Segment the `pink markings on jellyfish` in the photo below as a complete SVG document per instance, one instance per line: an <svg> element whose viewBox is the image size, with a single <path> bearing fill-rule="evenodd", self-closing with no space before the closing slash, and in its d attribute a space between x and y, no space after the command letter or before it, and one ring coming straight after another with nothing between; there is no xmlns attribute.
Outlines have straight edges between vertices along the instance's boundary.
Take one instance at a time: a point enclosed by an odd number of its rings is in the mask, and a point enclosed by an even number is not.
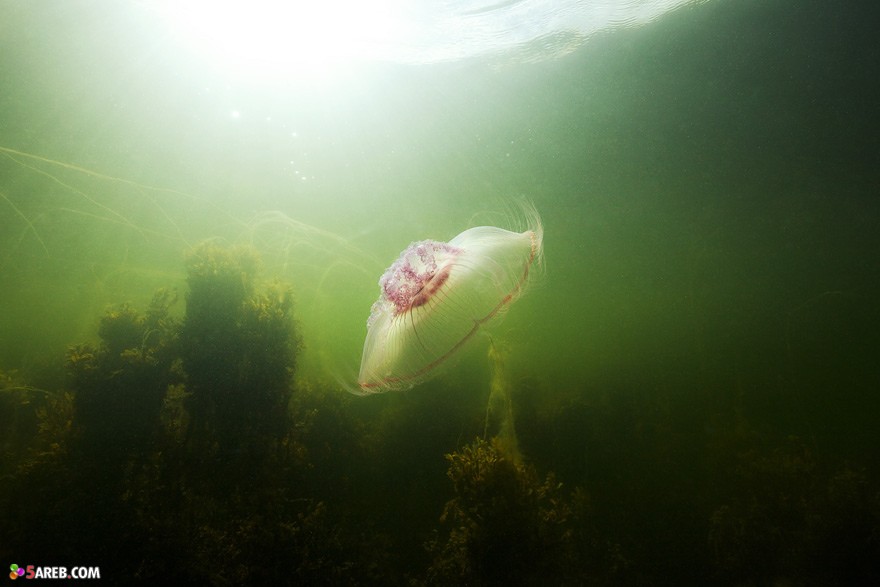
<svg viewBox="0 0 880 587"><path fill-rule="evenodd" d="M521 233L485 226L468 229L447 243L428 240L411 243L379 279L380 296L371 309L358 380L360 393L364 394L411 388L429 378L474 336L479 330L501 314L520 296L529 280L530 269L542 256L543 231L537 214L532 214L534 227Z"/></svg>
<svg viewBox="0 0 880 587"><path fill-rule="evenodd" d="M394 306L393 311L395 315L400 315L410 309L424 305L446 280L449 274L448 262L454 256L460 254L461 250L446 243L426 240L411 244L381 277L379 283L382 295L372 308L368 324L368 329L376 317L381 314L381 306L386 302L391 302Z"/></svg>

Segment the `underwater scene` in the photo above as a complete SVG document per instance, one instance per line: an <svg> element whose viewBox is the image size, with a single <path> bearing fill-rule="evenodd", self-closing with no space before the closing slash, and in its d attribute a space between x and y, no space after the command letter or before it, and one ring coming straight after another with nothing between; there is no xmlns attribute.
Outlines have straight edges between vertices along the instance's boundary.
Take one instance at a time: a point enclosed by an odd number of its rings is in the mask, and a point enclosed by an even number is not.
<svg viewBox="0 0 880 587"><path fill-rule="evenodd" d="M0 1L0 562L11 578L90 577L116 584L279 585L619 585L840 586L880 584L880 114L880 55L873 4L802 0L490 0L339 2L111 0Z"/></svg>

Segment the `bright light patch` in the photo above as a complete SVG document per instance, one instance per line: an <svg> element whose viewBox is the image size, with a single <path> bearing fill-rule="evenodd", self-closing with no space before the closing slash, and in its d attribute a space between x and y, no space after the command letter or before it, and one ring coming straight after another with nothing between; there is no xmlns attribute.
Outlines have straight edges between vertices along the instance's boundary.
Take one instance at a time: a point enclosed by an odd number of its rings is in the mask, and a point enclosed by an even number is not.
<svg viewBox="0 0 880 587"><path fill-rule="evenodd" d="M156 0L154 4L170 22L183 41L224 69L247 76L323 73L341 63L379 58L377 52L393 35L395 27L396 0L386 0L382 2L365 2L354 0L316 1L251 0Z"/></svg>
<svg viewBox="0 0 880 587"><path fill-rule="evenodd" d="M341 65L373 61L419 64L466 59L478 56L511 56L520 61L537 61L561 57L577 49L593 34L610 29L643 25L683 5L699 3L707 0L376 0L369 2L360 0L140 0L161 12L182 40L226 71L245 77L295 78L315 73L326 76Z"/></svg>

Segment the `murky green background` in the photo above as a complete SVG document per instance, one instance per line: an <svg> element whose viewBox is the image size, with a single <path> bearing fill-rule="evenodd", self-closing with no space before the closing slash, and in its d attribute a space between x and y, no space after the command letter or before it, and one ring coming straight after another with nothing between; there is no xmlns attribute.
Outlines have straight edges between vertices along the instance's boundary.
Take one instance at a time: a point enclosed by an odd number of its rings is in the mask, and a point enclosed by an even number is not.
<svg viewBox="0 0 880 587"><path fill-rule="evenodd" d="M878 198L878 50L867 8L823 2L709 2L675 11L648 25L597 34L568 56L531 63L497 57L421 65L371 64L336 75L234 80L187 51L155 20L127 4L0 2L0 366L42 386L59 384L66 346L97 339L98 322L107 308L125 301L143 307L158 287L177 288L184 313L185 253L200 241L255 245L263 257L261 280L290 282L303 343L296 381L344 392L337 381L354 382L377 278L411 240L448 240L474 224L517 225L517 201L531 201L545 223L544 274L491 333L506 345L508 378L530 387L521 413L543 414L539 429L522 428L521 448L539 470L555 470L565 484L628 487L639 483L638 462L657 469L659 456L639 444L649 420L689 447L710 438L732 413L767 438L798 437L830 471L845 462L864 473L867 495L877 494L880 324L880 202ZM446 383L486 397L486 340L481 340L431 390L443 394ZM654 583L681 576L672 555L628 551ZM598 399L619 408L600 449L589 440L601 417L565 407ZM668 455L685 497L712 474L693 481L681 455ZM415 390L397 398L351 399L357 402L438 402ZM454 429L452 444L422 458L442 468L442 453L471 440ZM645 528L656 533L676 524L658 517ZM47 560L50 553L15 553L12 557Z"/></svg>

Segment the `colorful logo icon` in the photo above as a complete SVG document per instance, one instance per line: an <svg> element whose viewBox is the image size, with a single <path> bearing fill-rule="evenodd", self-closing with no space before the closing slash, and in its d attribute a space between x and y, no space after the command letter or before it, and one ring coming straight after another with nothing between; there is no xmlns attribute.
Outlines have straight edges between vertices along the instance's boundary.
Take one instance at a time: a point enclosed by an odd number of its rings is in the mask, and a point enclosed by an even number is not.
<svg viewBox="0 0 880 587"><path fill-rule="evenodd" d="M25 574L25 569L21 568L16 564L10 564L10 579L17 579Z"/></svg>

